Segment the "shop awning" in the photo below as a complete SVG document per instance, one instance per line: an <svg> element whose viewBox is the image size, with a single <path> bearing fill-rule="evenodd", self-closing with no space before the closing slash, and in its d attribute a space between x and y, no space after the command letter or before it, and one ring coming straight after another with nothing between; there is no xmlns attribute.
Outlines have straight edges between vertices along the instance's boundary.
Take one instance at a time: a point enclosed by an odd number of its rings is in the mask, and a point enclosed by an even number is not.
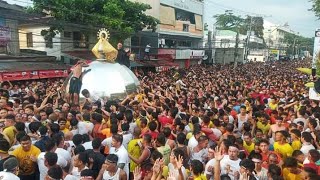
<svg viewBox="0 0 320 180"><path fill-rule="evenodd" d="M179 68L179 65L171 61L165 60L157 60L143 61L139 60L141 61L130 61L131 67L154 67L158 72L165 71L169 70L173 68Z"/></svg>
<svg viewBox="0 0 320 180"><path fill-rule="evenodd" d="M63 52L65 55L70 57L73 58L77 59L77 58L85 60L95 60L96 58L92 52L88 50L83 50L81 51L63 51Z"/></svg>
<svg viewBox="0 0 320 180"><path fill-rule="evenodd" d="M53 62L39 62L35 61L31 62L17 61L11 62L13 61L0 61L0 80L3 81L25 80L31 79L52 78L62 77L66 77L68 76L68 72L70 67L66 65Z"/></svg>

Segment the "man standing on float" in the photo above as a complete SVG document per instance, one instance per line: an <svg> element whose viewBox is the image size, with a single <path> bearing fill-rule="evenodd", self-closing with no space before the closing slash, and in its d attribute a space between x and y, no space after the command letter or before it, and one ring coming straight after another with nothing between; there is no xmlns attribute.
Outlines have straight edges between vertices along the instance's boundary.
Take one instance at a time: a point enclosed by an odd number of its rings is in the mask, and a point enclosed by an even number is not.
<svg viewBox="0 0 320 180"><path fill-rule="evenodd" d="M82 72L82 68L85 67L89 66L88 65L85 61L78 61L78 62L74 67L72 71L72 76L70 80L69 93L69 97L68 101L71 103L78 105L79 103L79 95L81 90L82 84L82 79L85 74L91 70L92 69L84 70L84 72Z"/></svg>

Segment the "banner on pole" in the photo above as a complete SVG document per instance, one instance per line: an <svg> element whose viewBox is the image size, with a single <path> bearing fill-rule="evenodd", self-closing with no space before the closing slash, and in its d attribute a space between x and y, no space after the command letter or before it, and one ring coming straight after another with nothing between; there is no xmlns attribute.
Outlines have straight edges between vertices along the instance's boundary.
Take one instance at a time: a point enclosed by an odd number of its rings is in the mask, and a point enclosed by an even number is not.
<svg viewBox="0 0 320 180"><path fill-rule="evenodd" d="M313 55L312 64L312 68L315 69L316 69L317 58L318 60L320 57L319 58L320 54L320 29L317 29L315 32L314 47Z"/></svg>

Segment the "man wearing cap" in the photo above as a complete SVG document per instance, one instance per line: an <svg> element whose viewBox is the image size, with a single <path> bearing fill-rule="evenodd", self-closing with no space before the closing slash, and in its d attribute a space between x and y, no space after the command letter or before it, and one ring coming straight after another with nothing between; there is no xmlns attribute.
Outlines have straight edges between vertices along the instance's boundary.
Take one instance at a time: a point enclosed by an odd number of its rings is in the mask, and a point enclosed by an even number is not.
<svg viewBox="0 0 320 180"><path fill-rule="evenodd" d="M114 154L109 154L106 158L104 165L102 167L96 180L127 180L127 173L117 166L118 162L118 156Z"/></svg>
<svg viewBox="0 0 320 180"><path fill-rule="evenodd" d="M19 169L19 164L18 160L14 157L11 157L4 162L3 167L4 170L0 172L0 179L3 180L19 180L21 179L17 176Z"/></svg>

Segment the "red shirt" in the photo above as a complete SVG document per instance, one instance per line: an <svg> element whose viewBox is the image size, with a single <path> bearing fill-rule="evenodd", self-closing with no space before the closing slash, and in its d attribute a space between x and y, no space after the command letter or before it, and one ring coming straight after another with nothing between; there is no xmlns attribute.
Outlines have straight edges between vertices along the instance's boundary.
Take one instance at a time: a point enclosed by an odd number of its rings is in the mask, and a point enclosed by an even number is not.
<svg viewBox="0 0 320 180"><path fill-rule="evenodd" d="M165 116L159 116L158 119L162 126L164 126L168 124L172 125L173 123L173 119L171 117Z"/></svg>

